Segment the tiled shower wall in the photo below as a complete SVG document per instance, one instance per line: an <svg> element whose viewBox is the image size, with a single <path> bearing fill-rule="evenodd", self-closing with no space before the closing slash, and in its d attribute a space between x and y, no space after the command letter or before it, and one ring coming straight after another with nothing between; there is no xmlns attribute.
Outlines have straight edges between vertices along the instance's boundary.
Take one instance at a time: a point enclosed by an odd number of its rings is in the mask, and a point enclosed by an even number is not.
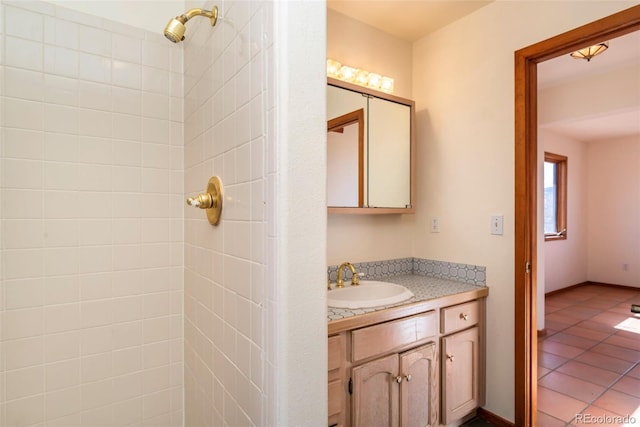
<svg viewBox="0 0 640 427"><path fill-rule="evenodd" d="M182 394L183 386L183 102L182 49L167 43L162 36L41 2L1 2L0 9L2 148L2 230L0 370L0 426L46 426L183 426Z"/></svg>
<svg viewBox="0 0 640 427"><path fill-rule="evenodd" d="M268 189L273 188L275 167L273 124L274 110L272 74L272 40L270 28L273 3L257 1L216 2L224 19L213 28L205 19L191 21L185 45L185 192L191 195L203 191L210 176L217 175L222 178L225 195L221 223L217 226L209 225L203 212L186 207L185 219L185 424L189 426L247 426L274 425L276 405L269 387L274 385L274 353L268 351L275 346L275 327L268 320L275 297L266 290L275 288L265 265L275 266L274 216L272 212L274 196Z"/></svg>

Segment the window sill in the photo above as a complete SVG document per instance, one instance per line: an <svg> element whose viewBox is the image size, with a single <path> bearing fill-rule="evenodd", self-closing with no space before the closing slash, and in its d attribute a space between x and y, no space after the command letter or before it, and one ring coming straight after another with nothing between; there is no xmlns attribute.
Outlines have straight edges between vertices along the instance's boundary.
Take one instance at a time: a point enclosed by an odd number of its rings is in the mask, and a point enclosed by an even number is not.
<svg viewBox="0 0 640 427"><path fill-rule="evenodd" d="M552 241L561 240L565 240L567 239L566 235L545 235L545 241Z"/></svg>

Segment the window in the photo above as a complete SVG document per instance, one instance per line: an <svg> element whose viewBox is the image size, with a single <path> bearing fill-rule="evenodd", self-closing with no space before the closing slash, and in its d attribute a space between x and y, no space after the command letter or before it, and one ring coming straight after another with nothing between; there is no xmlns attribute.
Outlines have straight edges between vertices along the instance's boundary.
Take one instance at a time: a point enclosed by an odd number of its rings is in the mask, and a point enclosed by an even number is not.
<svg viewBox="0 0 640 427"><path fill-rule="evenodd" d="M544 228L545 240L557 240L566 239L567 231L567 157L565 156L545 152L544 171Z"/></svg>

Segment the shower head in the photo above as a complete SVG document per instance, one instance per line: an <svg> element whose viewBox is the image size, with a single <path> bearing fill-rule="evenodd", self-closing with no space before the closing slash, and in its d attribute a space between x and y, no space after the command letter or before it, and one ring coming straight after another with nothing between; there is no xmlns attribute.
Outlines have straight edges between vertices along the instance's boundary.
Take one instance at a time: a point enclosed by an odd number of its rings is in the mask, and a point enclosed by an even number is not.
<svg viewBox="0 0 640 427"><path fill-rule="evenodd" d="M172 42L177 43L184 40L185 24L188 20L195 16L204 16L209 18L212 26L215 26L218 16L218 10L216 6L213 6L212 10L209 11L197 8L191 9L181 15L171 19L169 21L165 27L164 32L165 37Z"/></svg>

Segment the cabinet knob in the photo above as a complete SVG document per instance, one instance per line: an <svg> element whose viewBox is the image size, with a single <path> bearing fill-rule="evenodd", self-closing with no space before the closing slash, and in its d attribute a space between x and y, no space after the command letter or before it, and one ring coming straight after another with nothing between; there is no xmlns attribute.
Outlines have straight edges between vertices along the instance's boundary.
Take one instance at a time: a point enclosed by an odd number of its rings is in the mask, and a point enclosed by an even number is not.
<svg viewBox="0 0 640 427"><path fill-rule="evenodd" d="M405 378L407 382L411 381L412 380L412 376L409 374L410 375L405 375Z"/></svg>
<svg viewBox="0 0 640 427"><path fill-rule="evenodd" d="M454 360L454 355L450 354L446 354L448 355L446 356L449 361L453 362Z"/></svg>
<svg viewBox="0 0 640 427"><path fill-rule="evenodd" d="M459 318L466 321L466 319L467 321L469 317L468 314L462 313L461 312Z"/></svg>
<svg viewBox="0 0 640 427"><path fill-rule="evenodd" d="M403 380L404 379L400 376L396 376L395 379L395 380L397 383L401 383Z"/></svg>

